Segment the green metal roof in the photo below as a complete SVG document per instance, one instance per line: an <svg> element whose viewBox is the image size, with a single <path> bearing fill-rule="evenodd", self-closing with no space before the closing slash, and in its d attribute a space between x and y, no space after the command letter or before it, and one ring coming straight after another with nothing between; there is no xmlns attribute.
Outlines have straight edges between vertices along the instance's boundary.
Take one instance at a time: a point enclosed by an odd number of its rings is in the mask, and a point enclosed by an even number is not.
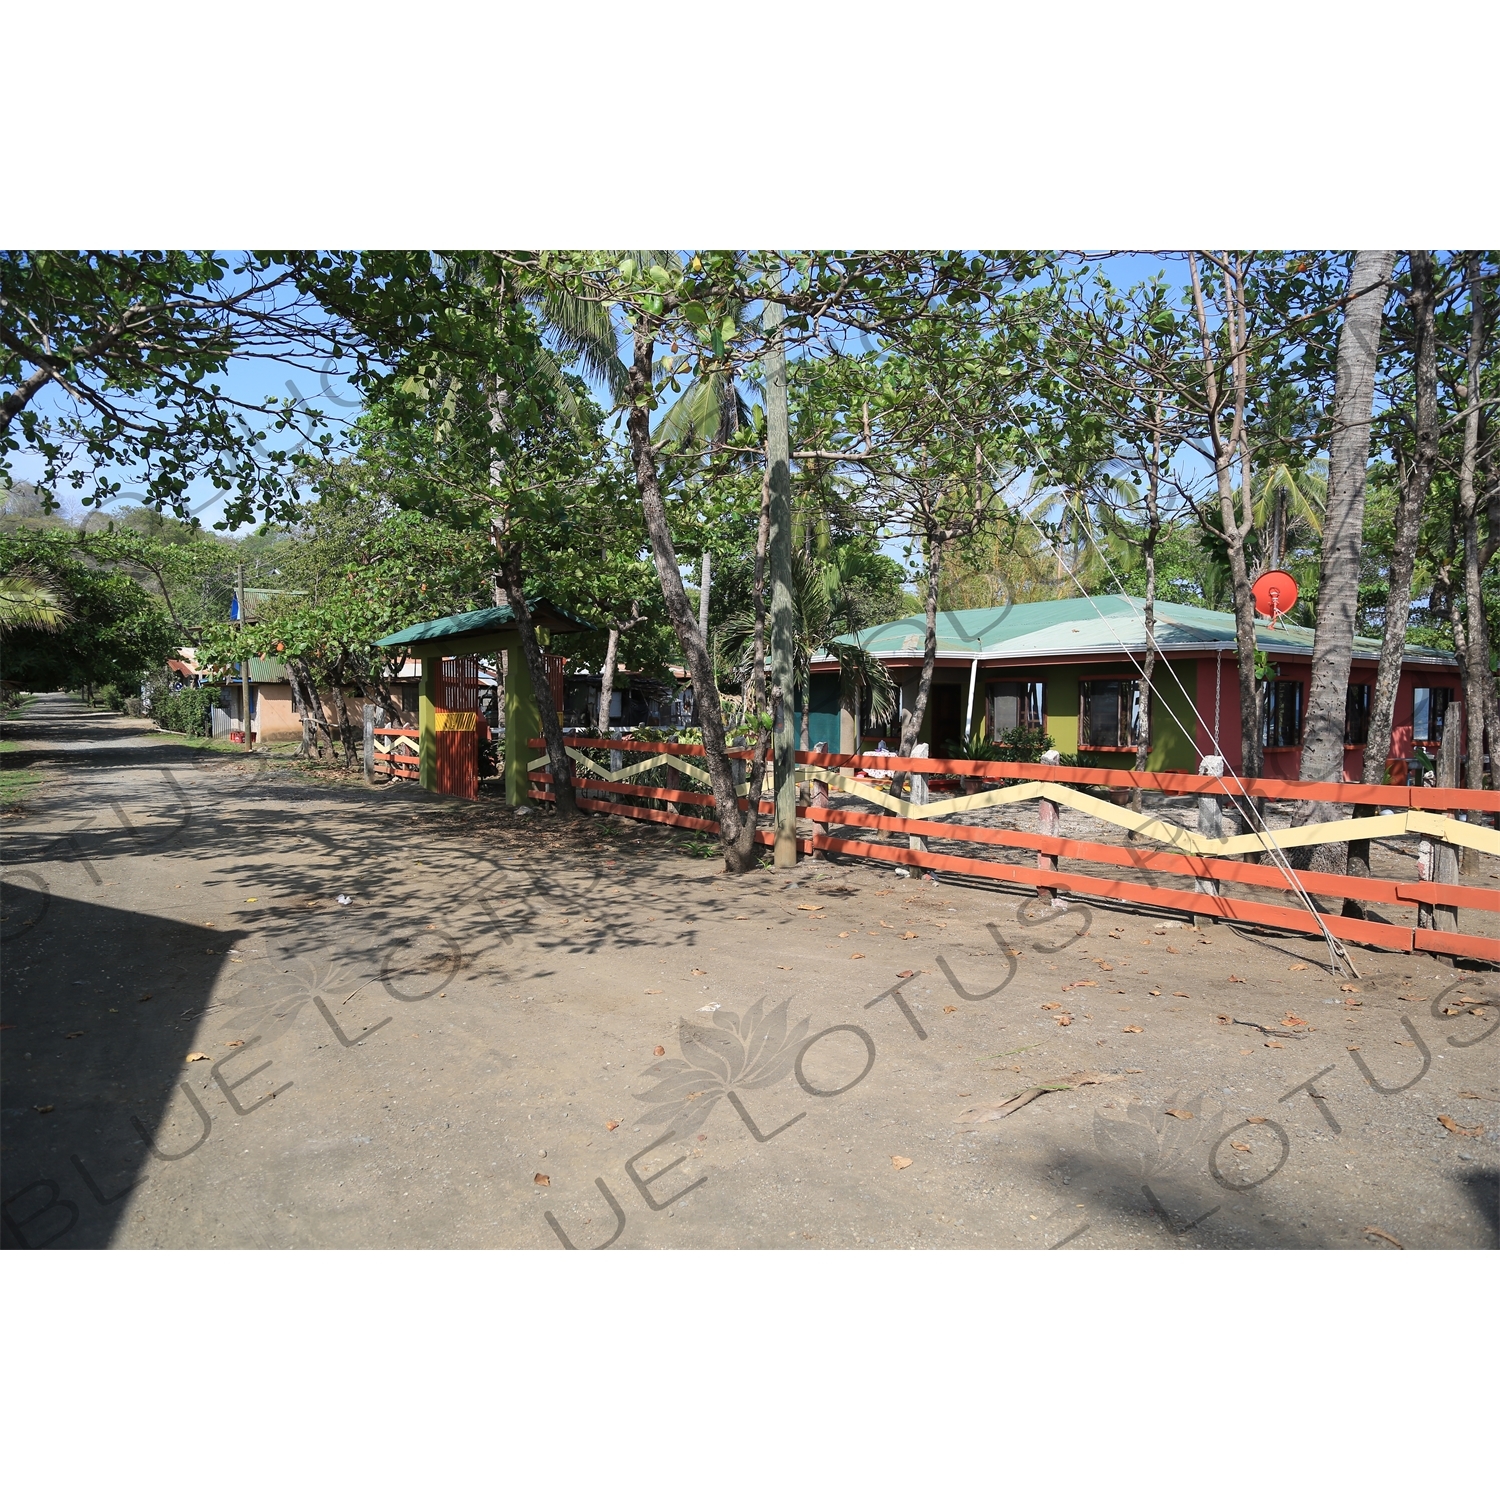
<svg viewBox="0 0 1500 1500"><path fill-rule="evenodd" d="M1023 659L1145 652L1144 600L1123 594L995 606L988 609L937 612L937 656L967 660L973 657ZM1188 654L1236 649L1234 615L1193 606L1157 602L1155 639L1161 651ZM922 657L926 618L917 614L838 638L845 643L857 643L880 658ZM1307 627L1257 622L1257 647L1276 654L1311 655L1315 632ZM1408 662L1456 666L1454 654L1428 647L1408 646L1403 657ZM1353 653L1357 658L1379 659L1381 641L1356 636Z"/></svg>
<svg viewBox="0 0 1500 1500"><path fill-rule="evenodd" d="M413 625L375 641L378 647L389 648L435 641L451 641L458 645L465 637L479 636L515 628L515 617L511 606L506 605L451 615ZM591 623L556 607L544 600L528 601L528 609L534 623L558 634L598 628Z"/></svg>

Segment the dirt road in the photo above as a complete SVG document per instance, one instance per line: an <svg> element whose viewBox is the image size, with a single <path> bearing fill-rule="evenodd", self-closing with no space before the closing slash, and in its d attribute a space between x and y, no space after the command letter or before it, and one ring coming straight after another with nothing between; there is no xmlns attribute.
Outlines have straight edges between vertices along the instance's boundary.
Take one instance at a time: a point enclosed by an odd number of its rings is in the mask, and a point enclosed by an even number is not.
<svg viewBox="0 0 1500 1500"><path fill-rule="evenodd" d="M1497 1244L1499 976L1357 949L1360 980L1335 980L1319 943L1188 927L1081 903L1055 909L996 888L898 879L885 870L818 862L730 881L655 827L447 802L411 789L318 784L284 764L209 752L53 696L7 727L6 765L29 765L48 779L3 826L3 1190L7 1246L1027 1247L1485 1247Z"/></svg>

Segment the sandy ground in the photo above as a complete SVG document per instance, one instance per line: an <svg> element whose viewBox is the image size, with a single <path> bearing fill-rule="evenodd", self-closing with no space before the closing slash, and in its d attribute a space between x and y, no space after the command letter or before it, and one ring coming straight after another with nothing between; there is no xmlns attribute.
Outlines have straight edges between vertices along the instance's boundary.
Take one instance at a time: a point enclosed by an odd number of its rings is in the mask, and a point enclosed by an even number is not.
<svg viewBox="0 0 1500 1500"><path fill-rule="evenodd" d="M729 881L670 832L622 820L557 818L314 779L278 763L207 752L60 698L43 698L6 736L47 780L3 826L3 1191L6 1246L675 1247L1366 1248L1490 1247L1497 1243L1500 975L1357 949L1358 981L1331 976L1321 943L1183 926L1097 904L1054 908L992 886L895 879L887 869L818 861Z"/></svg>

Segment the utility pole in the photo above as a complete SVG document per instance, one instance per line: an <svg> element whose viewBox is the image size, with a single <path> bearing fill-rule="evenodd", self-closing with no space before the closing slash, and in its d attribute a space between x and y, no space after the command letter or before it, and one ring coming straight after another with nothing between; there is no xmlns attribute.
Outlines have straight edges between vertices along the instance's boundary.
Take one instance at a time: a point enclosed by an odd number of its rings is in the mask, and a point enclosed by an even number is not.
<svg viewBox="0 0 1500 1500"><path fill-rule="evenodd" d="M242 720L245 750L247 754L252 752L250 718L250 663L247 659L241 662L242 678L241 688L242 710ZM246 625L246 601L243 564L237 564L236 581L238 625L242 636Z"/></svg>
<svg viewBox="0 0 1500 1500"><path fill-rule="evenodd" d="M769 565L771 584L770 674L774 699L773 755L775 808L774 868L794 868L797 862L794 714L793 609L791 586L792 531L789 416L786 359L782 332L783 308L773 299L782 288L779 266L769 281L762 323L767 333L766 358L767 471L770 498Z"/></svg>

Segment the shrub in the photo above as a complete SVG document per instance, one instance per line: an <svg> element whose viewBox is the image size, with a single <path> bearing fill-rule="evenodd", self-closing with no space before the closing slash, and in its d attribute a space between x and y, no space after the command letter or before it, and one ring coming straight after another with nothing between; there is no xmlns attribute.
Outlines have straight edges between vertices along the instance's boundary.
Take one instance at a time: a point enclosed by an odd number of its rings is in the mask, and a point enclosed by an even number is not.
<svg viewBox="0 0 1500 1500"><path fill-rule="evenodd" d="M220 691L216 686L206 685L197 688L185 687L170 689L164 693L153 692L151 716L162 730L206 738L211 733L211 710L219 701Z"/></svg>

